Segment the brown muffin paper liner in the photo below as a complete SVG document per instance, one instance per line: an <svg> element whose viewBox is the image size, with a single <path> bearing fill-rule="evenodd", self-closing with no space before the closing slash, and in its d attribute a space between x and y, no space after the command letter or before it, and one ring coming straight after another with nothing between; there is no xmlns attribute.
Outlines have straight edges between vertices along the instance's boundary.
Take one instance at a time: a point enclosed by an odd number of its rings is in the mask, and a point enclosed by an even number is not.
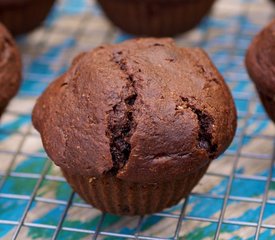
<svg viewBox="0 0 275 240"><path fill-rule="evenodd" d="M263 104L268 115L275 124L275 98L273 99L265 94L263 93L258 89L258 92L261 100Z"/></svg>
<svg viewBox="0 0 275 240"><path fill-rule="evenodd" d="M207 170L209 163L208 164L195 172L178 180L170 180L166 182L159 183L145 184L129 182L121 180L113 176L107 176L100 178L91 177L73 174L71 174L68 170L62 169L64 175L68 182L77 193L88 203L105 212L118 215L143 215L157 212L174 205L178 203L182 198L186 197L200 180Z"/></svg>
<svg viewBox="0 0 275 240"><path fill-rule="evenodd" d="M35 0L30 0L23 4L19 3L19 4L14 3L7 6L0 7L0 20L9 30L13 35L16 35L28 32L39 26L47 16L53 5L56 0L41 0L43 1Z"/></svg>
<svg viewBox="0 0 275 240"><path fill-rule="evenodd" d="M110 0L98 0L104 10L106 15L112 22L123 30L131 34L155 36L159 37L164 36L171 36L188 31L197 25L210 10L215 0L174 0L170 1L158 0L146 0L142 1L138 0L118 0L114 1Z"/></svg>

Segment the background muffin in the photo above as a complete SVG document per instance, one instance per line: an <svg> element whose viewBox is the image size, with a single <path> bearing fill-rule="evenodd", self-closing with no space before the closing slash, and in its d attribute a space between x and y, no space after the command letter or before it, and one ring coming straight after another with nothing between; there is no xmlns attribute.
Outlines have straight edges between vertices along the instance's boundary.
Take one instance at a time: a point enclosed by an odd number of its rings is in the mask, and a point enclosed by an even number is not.
<svg viewBox="0 0 275 240"><path fill-rule="evenodd" d="M234 136L236 125L236 112L231 95L223 79L205 53L199 49L178 48L171 39L141 39L128 41L117 45L105 45L77 57L69 71L52 83L46 91L39 99L33 111L33 124L40 133L45 149L50 157L62 170L69 183L85 200L101 210L117 214L130 215L152 213L175 204L190 192L204 174L211 160L220 155L230 144Z"/></svg>
<svg viewBox="0 0 275 240"><path fill-rule="evenodd" d="M246 59L246 64L248 72L251 78L254 82L257 89L260 97L265 108L268 114L273 121L275 121L275 18L271 23L262 30L254 39L249 48L247 52Z"/></svg>
<svg viewBox="0 0 275 240"><path fill-rule="evenodd" d="M209 11L215 0L130 0L98 0L108 18L116 25L125 31L132 34L154 36L169 36L178 34L189 30L196 26Z"/></svg>
<svg viewBox="0 0 275 240"><path fill-rule="evenodd" d="M41 24L41 22L45 19L49 12L55 0L41 0L43 1L37 0L0 0L0 21L8 28L11 33L16 35L28 32L32 30Z"/></svg>
<svg viewBox="0 0 275 240"><path fill-rule="evenodd" d="M0 116L4 110L11 98L15 95L18 90L20 84L21 78L21 65L20 54L18 50L14 41L11 36L2 24L0 24L0 87Z"/></svg>

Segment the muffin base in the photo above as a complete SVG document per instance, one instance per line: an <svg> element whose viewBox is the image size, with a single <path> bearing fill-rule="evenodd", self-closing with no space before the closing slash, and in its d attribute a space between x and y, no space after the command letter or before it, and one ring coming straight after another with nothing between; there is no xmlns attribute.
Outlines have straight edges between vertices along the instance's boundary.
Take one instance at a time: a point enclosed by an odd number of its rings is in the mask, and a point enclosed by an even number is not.
<svg viewBox="0 0 275 240"><path fill-rule="evenodd" d="M16 3L12 4L12 3L6 6L0 6L0 20L9 30L13 35L17 35L29 32L40 25L44 21L53 5L56 0L45 0L41 1L33 0L28 1L20 3L16 4Z"/></svg>
<svg viewBox="0 0 275 240"><path fill-rule="evenodd" d="M134 183L121 180L113 176L107 176L100 178L90 177L72 174L67 170L62 170L63 173L68 182L77 193L87 202L104 212L119 215L142 215L154 213L177 204L182 198L186 197L200 180L207 170L209 163L208 164L195 172L178 180L172 180L168 182L148 184Z"/></svg>
<svg viewBox="0 0 275 240"><path fill-rule="evenodd" d="M189 0L185 1L181 0L166 1L158 0L131 0L133 1L125 0L118 0L114 1L108 0L98 0L102 7L107 17L116 25L126 32L138 35L147 35L160 37L163 36L171 36L188 31L197 25L210 10L215 0L197 0L193 1Z"/></svg>
<svg viewBox="0 0 275 240"><path fill-rule="evenodd" d="M275 99L273 99L264 94L260 91L258 90L259 95L262 102L268 115L275 124Z"/></svg>

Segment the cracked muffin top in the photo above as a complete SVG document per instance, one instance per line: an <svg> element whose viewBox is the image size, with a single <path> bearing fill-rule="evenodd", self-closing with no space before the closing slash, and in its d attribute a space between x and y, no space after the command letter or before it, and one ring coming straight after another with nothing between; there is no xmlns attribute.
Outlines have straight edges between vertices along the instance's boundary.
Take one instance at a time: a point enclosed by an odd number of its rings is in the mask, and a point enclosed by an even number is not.
<svg viewBox="0 0 275 240"><path fill-rule="evenodd" d="M13 39L9 33L4 26L0 22L0 116L4 109L10 100L17 92L19 88L21 80L21 61L20 54Z"/></svg>
<svg viewBox="0 0 275 240"><path fill-rule="evenodd" d="M246 63L249 74L254 82L261 92L274 99L275 91L275 18L274 20L262 30L254 39L248 50L246 58Z"/></svg>
<svg viewBox="0 0 275 240"><path fill-rule="evenodd" d="M157 39L150 38L130 40L117 45L105 45L80 55L74 60L70 69L62 76L53 82L39 99L33 111L33 122L36 129L40 132L45 149L52 160L60 167L69 170L73 173L98 177L110 174L122 180L151 183L163 181L169 181L170 177L177 178L195 171L209 163L209 161L217 157L228 147L232 140L236 129L236 112L232 97L222 77L203 50L196 48L180 48L176 46L172 39Z"/></svg>

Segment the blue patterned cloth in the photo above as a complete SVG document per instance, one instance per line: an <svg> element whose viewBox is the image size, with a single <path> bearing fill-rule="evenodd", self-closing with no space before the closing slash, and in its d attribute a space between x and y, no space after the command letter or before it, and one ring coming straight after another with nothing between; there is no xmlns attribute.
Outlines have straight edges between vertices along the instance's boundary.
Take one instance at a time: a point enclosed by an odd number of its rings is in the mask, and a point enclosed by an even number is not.
<svg viewBox="0 0 275 240"><path fill-rule="evenodd" d="M50 239L54 238L62 240L89 239L96 234L99 239L131 239L135 236L168 239L174 238L177 229L179 239L216 239L253 239L258 235L262 240L275 239L275 173L273 169L275 128L268 119L246 72L243 61L246 50L253 37L274 15L275 10L271 3L266 0L222 0L218 1L210 16L205 19L196 29L176 38L179 45L204 48L225 78L233 94L238 111L238 131L233 143L223 156L213 162L208 172L187 200L158 214L142 218L136 217L120 217L102 213L83 202L71 189L62 177L58 168L51 164L44 151L38 134L31 126L31 111L36 98L40 95L50 82L65 71L76 54L107 42L119 42L132 37L113 27L104 17L99 7L91 0L64 0L57 3L43 26L32 33L17 39L24 62L24 81L17 97L12 102L1 120L0 129L0 239L12 239L13 235L17 239Z"/></svg>

